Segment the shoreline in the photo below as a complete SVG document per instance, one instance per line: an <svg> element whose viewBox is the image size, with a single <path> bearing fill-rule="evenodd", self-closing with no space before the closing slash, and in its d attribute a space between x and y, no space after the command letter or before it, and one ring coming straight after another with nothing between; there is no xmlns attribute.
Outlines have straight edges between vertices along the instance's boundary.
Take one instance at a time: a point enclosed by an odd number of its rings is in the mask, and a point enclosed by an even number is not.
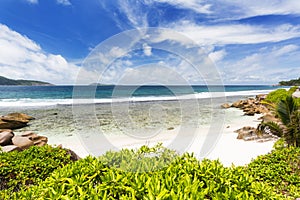
<svg viewBox="0 0 300 200"><path fill-rule="evenodd" d="M256 127L261 121L257 119L263 115L257 114L253 116L248 116L244 115L243 111L236 108L226 109L226 114L233 114L235 115L230 117L233 119L227 119L219 136L213 147L205 157L206 158L213 160L219 159L223 165L228 167L232 165L239 166L245 165L249 163L258 156L269 153L271 151L276 140L266 141L267 142L247 141L237 139L238 133L234 132L236 130L245 126L246 125ZM172 145L172 141L176 136L180 128L181 127L177 127L172 130L165 130L155 137L145 140L133 139L123 135L106 135L106 139L112 143L115 149L105 149L108 147L99 148L98 152L105 152L109 150L119 150L125 148L132 149L136 149L143 145L153 146L159 142L162 142L165 147ZM72 150L82 158L92 154L85 146L86 145L83 141L82 135L73 135L69 137L50 137L48 144L57 146L61 144L64 148L68 148ZM207 136L209 126L206 126L196 129L197 136L190 146L184 150L190 153L194 153L197 158L201 159L205 158L199 155L199 146L201 148ZM188 131L184 134L189 134ZM195 132L195 129L191 130ZM98 154L93 156L99 156Z"/></svg>
<svg viewBox="0 0 300 200"><path fill-rule="evenodd" d="M36 118L28 127L14 131L18 134L28 130L33 131L48 138L48 144L55 146L63 145L61 147L70 149L83 158L89 155L99 156L109 150L119 150L123 148L136 149L143 145L148 145L152 146L161 141L165 147L175 150L180 153L187 152L193 153L199 159L207 158L212 160L219 159L224 166L239 165L244 165L248 163L259 155L265 154L271 151L275 140L264 142L237 140L238 133L233 132L245 126L250 126L255 127L261 122L257 119L263 115L257 113L253 116L244 115L243 111L237 108L222 109L220 104L217 109L217 114L224 112L224 123L222 129L214 132L209 133L216 136L210 142L211 147L205 149L209 153L201 152L204 147L204 142L208 142L210 138L208 134L210 127L213 127L215 123L220 123L220 121L216 122L210 121L211 114L213 107L204 107L201 111L201 115L191 112L181 116L187 123L181 127L177 102L162 102L158 105L152 102L142 102L144 103L134 104L132 116L133 120L138 120L138 126L131 130L129 125L124 128L132 132L142 132L147 129L147 120L145 114L160 105L168 115L161 117L161 110L155 110L156 114L154 118L158 117L157 121L158 125L151 126L151 128L160 130L159 134L152 137L146 134L147 137L138 139L124 134L104 134L104 141L97 138L93 141L94 134L92 125L88 124L88 112L83 111L89 107L83 107L82 119L84 123L78 124L75 123L72 114L72 108L68 106L42 110L23 110ZM95 112L97 113L98 127L101 122L102 131L110 131L114 133L115 127L109 105L96 105ZM240 96L228 98L227 100L231 103L244 97ZM207 101L203 99L198 101L204 106ZM180 133L179 138L176 143L173 139ZM187 140L184 146L179 143L181 141ZM165 119L165 122L160 122L161 119ZM193 109L193 105L188 108ZM87 140L90 136L91 140ZM199 120L201 121L199 126Z"/></svg>

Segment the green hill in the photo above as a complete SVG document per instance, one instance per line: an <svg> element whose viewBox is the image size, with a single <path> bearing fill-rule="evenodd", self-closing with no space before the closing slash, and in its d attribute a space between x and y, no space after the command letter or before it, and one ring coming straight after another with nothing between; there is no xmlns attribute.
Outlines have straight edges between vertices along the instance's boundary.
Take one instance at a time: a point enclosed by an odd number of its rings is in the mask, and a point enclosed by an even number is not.
<svg viewBox="0 0 300 200"><path fill-rule="evenodd" d="M1 76L0 77L0 85L18 85L31 86L48 85L52 85L51 83L39 81L31 80L19 80L9 79L5 77Z"/></svg>
<svg viewBox="0 0 300 200"><path fill-rule="evenodd" d="M279 85L284 86L300 86L300 78L296 79L294 79L287 81L281 81L280 80Z"/></svg>

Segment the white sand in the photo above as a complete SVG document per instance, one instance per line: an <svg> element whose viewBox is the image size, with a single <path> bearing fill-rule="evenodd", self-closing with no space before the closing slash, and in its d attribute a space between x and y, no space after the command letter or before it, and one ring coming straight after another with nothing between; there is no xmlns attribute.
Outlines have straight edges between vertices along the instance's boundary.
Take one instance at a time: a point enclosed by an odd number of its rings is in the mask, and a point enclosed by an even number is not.
<svg viewBox="0 0 300 200"><path fill-rule="evenodd" d="M262 143L251 141L245 141L236 139L237 135L234 131L245 126L251 126L256 127L259 122L257 119L261 116L260 115L250 116L244 116L242 111L234 108L226 109L226 118L223 129L219 131L215 139L209 131L209 127L201 127L195 130L191 129L180 130L180 126L173 130L165 130L154 137L143 139L135 139L126 135L114 136L108 136L104 137L108 140L97 145L97 149L100 153L109 150L112 145L117 149L128 148L137 148L144 144L151 145L155 144L158 142L163 142L164 146L169 147L179 147L175 149L181 152L183 151L194 152L196 156L200 159L205 157L211 159L218 159L226 166L231 166L233 163L235 166L244 165L248 163L259 155L265 154L271 151L274 143L274 141L270 141ZM85 147L89 143L79 136L74 135L69 137L61 136L49 137L49 144L62 144L64 148L69 148L76 152L80 157L84 157L90 154L96 155L90 146L88 151ZM209 151L207 155L200 151L205 143L209 142ZM177 139L183 143L177 143L173 141L177 135ZM191 136L196 133L197 137L191 139ZM187 141L190 145L180 145ZM213 139L210 142L209 139Z"/></svg>

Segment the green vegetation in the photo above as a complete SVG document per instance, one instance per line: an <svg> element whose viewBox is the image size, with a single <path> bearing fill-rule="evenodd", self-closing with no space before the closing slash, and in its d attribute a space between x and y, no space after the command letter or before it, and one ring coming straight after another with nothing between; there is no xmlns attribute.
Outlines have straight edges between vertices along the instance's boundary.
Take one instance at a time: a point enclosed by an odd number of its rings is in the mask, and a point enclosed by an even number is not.
<svg viewBox="0 0 300 200"><path fill-rule="evenodd" d="M124 149L118 152L110 151L98 158L88 157L72 163L70 157L65 150L48 146L42 147L33 147L22 152L0 153L0 199L107 199L295 199L300 197L300 149L299 145L300 121L299 103L289 95L293 89L284 92L281 90L270 93L267 98L281 120L281 124L270 122L279 132L284 137L275 143L273 152L260 156L246 166L234 167L225 167L218 161L212 161L205 159L200 161L191 154L178 155L175 151L165 148L161 144L151 147L143 146L137 150Z"/></svg>
<svg viewBox="0 0 300 200"><path fill-rule="evenodd" d="M276 192L289 196L296 197L300 197L300 148L292 147L286 148L282 139L274 145L276 149L272 153L265 155L260 156L256 159L250 163L246 169L251 176L255 177L256 181L263 182L274 188Z"/></svg>
<svg viewBox="0 0 300 200"><path fill-rule="evenodd" d="M288 96L290 96L296 91L297 87L292 87L288 90L284 89L278 89L269 93L266 98L266 101L269 103L275 103L275 104L279 102L280 100L284 99Z"/></svg>
<svg viewBox="0 0 300 200"><path fill-rule="evenodd" d="M294 79L287 81L283 81L279 82L279 85L284 86L299 86L300 84L300 78L296 79Z"/></svg>
<svg viewBox="0 0 300 200"><path fill-rule="evenodd" d="M52 85L49 83L40 81L30 80L16 80L5 78L7 77L0 76L0 85L22 85L26 86L43 85Z"/></svg>
<svg viewBox="0 0 300 200"><path fill-rule="evenodd" d="M287 91L282 90L284 89L279 89L268 94L265 102L272 108L275 115L280 119L280 123L270 122L262 123L262 128L267 126L271 129L274 134L284 138L288 145L291 145L300 147L300 113L299 106L300 108L300 103L299 99L296 99L291 96L295 89L294 87Z"/></svg>
<svg viewBox="0 0 300 200"><path fill-rule="evenodd" d="M283 141L276 143L276 147L271 154L259 157L244 167L225 167L218 161L203 160L199 161L191 154L178 155L173 151L158 145L152 148L144 146L137 150L122 150L118 152L109 152L98 158L90 157L65 165L70 161L61 161L62 158L57 159L57 154L64 155L63 150L47 147L35 147L24 151L23 159L36 154L38 150L44 156L31 156L31 160L25 160L28 164L22 167L15 161L17 153L5 153L1 154L2 172L4 168L11 173L17 171L24 180L35 180L30 187L21 187L17 193L11 190L9 194L6 190L0 194L3 199L294 199L300 196L300 174L299 163L300 149L295 147L283 147ZM41 163L39 167L30 167L32 163ZM10 167L5 163L15 162ZM55 170L53 169L64 165L66 166ZM37 173L36 170L45 170ZM32 169L25 172L28 168Z"/></svg>
<svg viewBox="0 0 300 200"><path fill-rule="evenodd" d="M20 152L15 151L8 153L0 152L0 190L2 190L0 194L0 199L3 199L5 194L8 195L12 193L26 188L31 185L35 185L43 180L51 174L54 170L72 162L69 155L66 150L59 148L54 148L47 145L43 147L38 147L34 146L24 151Z"/></svg>

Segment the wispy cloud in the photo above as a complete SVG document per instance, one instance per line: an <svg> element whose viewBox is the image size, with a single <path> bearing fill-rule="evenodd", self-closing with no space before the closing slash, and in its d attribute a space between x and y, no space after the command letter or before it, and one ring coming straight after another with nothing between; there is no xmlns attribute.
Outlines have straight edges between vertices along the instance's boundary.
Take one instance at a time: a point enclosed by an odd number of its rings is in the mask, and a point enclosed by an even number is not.
<svg viewBox="0 0 300 200"><path fill-rule="evenodd" d="M223 49L224 50L214 51L212 52L208 55L210 59L211 59L216 63L220 61L226 56L227 52Z"/></svg>
<svg viewBox="0 0 300 200"><path fill-rule="evenodd" d="M40 2L37 0L26 0L28 3L33 4L38 4Z"/></svg>
<svg viewBox="0 0 300 200"><path fill-rule="evenodd" d="M294 78L298 76L300 69L300 55L299 46L295 45L286 45L284 46L277 46L266 48L261 48L258 52L248 55L241 59L223 63L223 66L220 65L219 67L222 72L224 79L225 83L254 83L258 84L263 83L277 83L281 80L287 79L287 77Z"/></svg>
<svg viewBox="0 0 300 200"><path fill-rule="evenodd" d="M300 5L298 0L268 0L260 1L259 3L256 1L241 0L237 1L225 0L219 0L215 2L215 8L221 8L226 10L227 14L229 14L238 18L242 18L255 16L268 15L281 15L296 14L300 14ZM214 13L220 15L222 11L222 10L215 10Z"/></svg>
<svg viewBox="0 0 300 200"><path fill-rule="evenodd" d="M67 6L72 5L70 1L68 0L56 0L57 3L63 5Z"/></svg>
<svg viewBox="0 0 300 200"><path fill-rule="evenodd" d="M213 12L210 10L211 6L211 4L201 0L154 0L154 2L167 3L174 6L181 8L190 9L197 12L198 13L209 14Z"/></svg>
<svg viewBox="0 0 300 200"><path fill-rule="evenodd" d="M255 25L234 24L208 25L198 25L194 23L183 21L183 22L172 25L170 27L193 39L202 45L210 45L241 44L254 44L268 42L277 42L293 38L300 37L300 26L294 26L290 24L284 24L277 26L271 27L267 27Z"/></svg>

